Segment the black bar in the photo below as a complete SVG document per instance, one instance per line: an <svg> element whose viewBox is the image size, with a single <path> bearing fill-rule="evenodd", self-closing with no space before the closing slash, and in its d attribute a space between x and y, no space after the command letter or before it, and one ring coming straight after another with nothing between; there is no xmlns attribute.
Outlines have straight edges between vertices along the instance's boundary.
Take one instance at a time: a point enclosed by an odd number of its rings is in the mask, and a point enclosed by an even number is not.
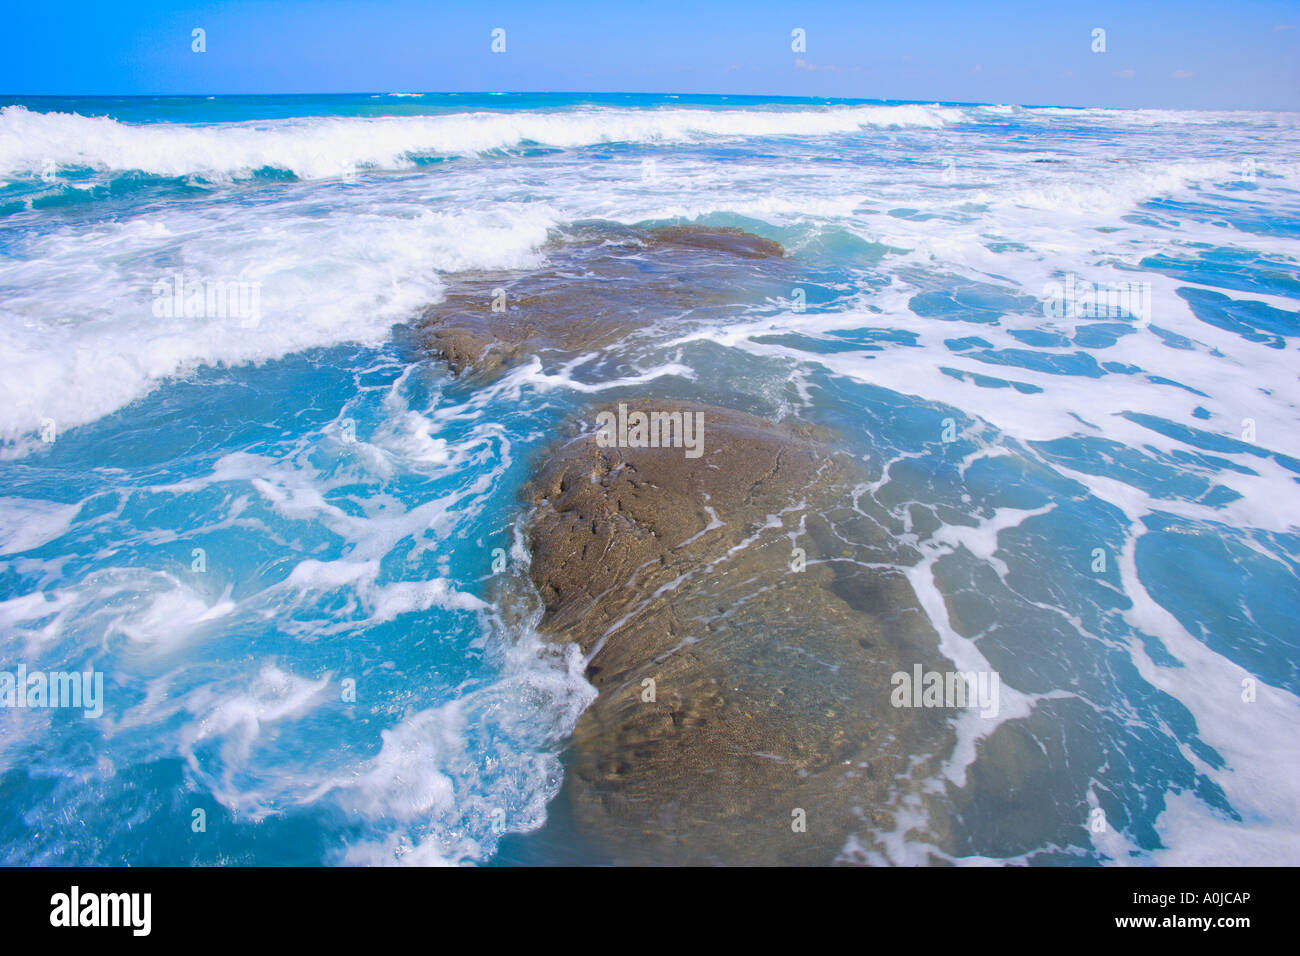
<svg viewBox="0 0 1300 956"><path fill-rule="evenodd" d="M639 946L683 938L689 924L705 923L732 940L752 932L761 937L778 923L811 939L835 931L866 941L899 934L942 945L961 939L971 946L986 931L989 941L1039 938L1018 933L1053 930L1052 940L1167 940L1182 943L1194 935L1229 944L1260 930L1274 938L1288 929L1295 873L1286 869L1244 868L1153 869L1149 868L980 868L783 870L507 869L317 869L298 868L124 869L58 868L0 869L0 919L15 939L37 934L54 942L75 933L82 944L95 937L185 944L260 941L329 946L396 941L412 933L429 949L471 945L461 934L495 945L514 933L540 946L551 933L557 946L573 931L580 941L598 938ZM51 926L61 893L70 905L73 885L84 909L88 894L150 894L148 937L135 930L143 926L142 912L122 909L121 926ZM1151 925L1119 924L1132 919L1154 919Z"/></svg>

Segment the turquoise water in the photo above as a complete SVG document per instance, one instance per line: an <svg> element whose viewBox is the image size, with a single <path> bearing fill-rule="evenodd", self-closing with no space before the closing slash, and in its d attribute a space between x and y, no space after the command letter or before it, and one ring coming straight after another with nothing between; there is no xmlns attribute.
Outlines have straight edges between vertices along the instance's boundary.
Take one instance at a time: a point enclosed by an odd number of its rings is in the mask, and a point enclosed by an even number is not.
<svg viewBox="0 0 1300 956"><path fill-rule="evenodd" d="M916 562L905 569L949 656L997 671L1004 687L999 719L958 722L958 746L930 788L956 820L950 843L931 848L907 836L926 811L900 814L897 832L860 835L889 849L871 861L1194 862L1300 862L1296 727L1300 686L1300 491L1297 118L1289 114L1129 111L721 97L364 94L347 97L0 99L0 669L102 671L105 713L0 707L0 860L8 864L599 862L600 850L569 841L558 805L566 737L591 697L579 660L536 640L519 490L563 425L597 399L677 393L830 428L871 474L872 493L902 521ZM558 263L573 226L600 220L633 225L688 223L741 227L785 245L798 287L739 291L727 316L704 323L667 316L655 332L571 366L525 365L492 382L457 381L419 350L413 323L461 275ZM175 278L257 286L257 315L159 314L157 286ZM1086 285L1134 287L1120 315L1056 308L1055 295ZM988 772L984 755L1014 739L1033 743L1014 777Z"/></svg>

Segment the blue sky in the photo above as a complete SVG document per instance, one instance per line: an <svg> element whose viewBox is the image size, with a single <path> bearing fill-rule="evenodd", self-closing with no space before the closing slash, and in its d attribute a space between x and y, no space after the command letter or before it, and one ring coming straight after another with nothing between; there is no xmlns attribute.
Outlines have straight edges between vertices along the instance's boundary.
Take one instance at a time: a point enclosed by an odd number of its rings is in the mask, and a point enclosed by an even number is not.
<svg viewBox="0 0 1300 956"><path fill-rule="evenodd" d="M442 2L438 0L234 0L201 3L127 1L114 3L10 4L0 39L0 94L287 93L425 91L594 91L739 93L1041 104L1195 108L1300 109L1300 2L1269 0L1083 3L896 0L889 2L764 3L717 0L639 2ZM491 52L491 30L506 29L506 52ZM191 51L192 29L206 30L206 53ZM791 51L791 30L806 33L806 52ZM1091 51L1095 28L1105 29L1106 52Z"/></svg>

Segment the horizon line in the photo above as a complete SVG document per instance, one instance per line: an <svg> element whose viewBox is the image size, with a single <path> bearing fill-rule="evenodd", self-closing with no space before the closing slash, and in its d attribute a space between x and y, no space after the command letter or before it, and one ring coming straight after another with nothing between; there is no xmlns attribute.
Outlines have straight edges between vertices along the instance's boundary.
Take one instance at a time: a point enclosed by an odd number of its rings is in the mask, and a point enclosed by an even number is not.
<svg viewBox="0 0 1300 956"><path fill-rule="evenodd" d="M922 99L754 93L666 92L615 90L361 90L348 92L188 93L0 93L0 99L187 99L300 97L401 96L606 96L709 97L781 100L857 102L886 104L970 107L1011 106L1026 109L1100 109L1120 111L1163 110L1174 112L1255 113L1297 113L1300 108L1248 109L1243 108L1223 109L1196 107L1074 105L1054 103L1000 103L926 98Z"/></svg>

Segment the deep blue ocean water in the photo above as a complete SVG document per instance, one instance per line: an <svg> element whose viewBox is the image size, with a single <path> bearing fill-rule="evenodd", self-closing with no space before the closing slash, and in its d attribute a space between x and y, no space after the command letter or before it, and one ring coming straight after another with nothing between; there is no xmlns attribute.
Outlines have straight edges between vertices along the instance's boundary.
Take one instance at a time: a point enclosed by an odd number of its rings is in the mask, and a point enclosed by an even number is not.
<svg viewBox="0 0 1300 956"><path fill-rule="evenodd" d="M833 428L874 477L873 493L903 520L920 561L906 570L948 656L996 670L1004 687L998 720L961 720L958 747L933 785L959 821L951 845L933 848L909 837L925 812L899 813L897 832L861 834L874 862L1187 863L1300 862L1300 389L1296 353L1300 330L1300 119L1295 115L637 95L370 95L0 100L0 671L96 670L104 675L103 713L0 707L0 862L85 864L571 862L554 812L567 736L592 695L577 657L540 644L526 578L519 490L560 426L597 397L708 388L761 414ZM420 351L412 325L459 274L543 267L568 229L586 222L736 226L782 243L804 278L784 294L743 295L727 323L667 325L616 361L525 365L488 384L459 381ZM1016 725L1040 746L1044 769L1011 784L1048 797L1027 822L981 778L981 744ZM190 314L158 307L175 280L257 288L256 315Z"/></svg>

